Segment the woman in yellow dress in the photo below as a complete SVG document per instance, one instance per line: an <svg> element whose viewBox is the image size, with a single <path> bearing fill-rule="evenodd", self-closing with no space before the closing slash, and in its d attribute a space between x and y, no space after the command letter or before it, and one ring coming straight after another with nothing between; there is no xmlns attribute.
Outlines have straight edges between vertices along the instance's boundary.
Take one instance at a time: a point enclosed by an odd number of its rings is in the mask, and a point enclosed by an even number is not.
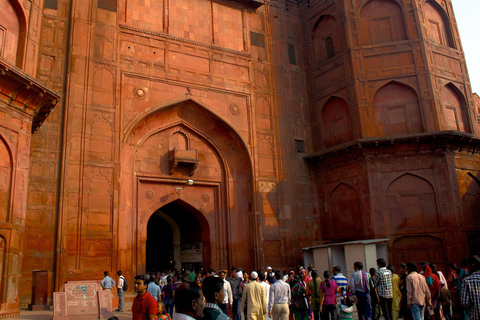
<svg viewBox="0 0 480 320"><path fill-rule="evenodd" d="M401 292L399 286L399 284L400 278L398 274L394 274L394 269L392 265L388 265L386 268L392 272L392 285L393 293L392 310L392 314L393 320L397 320L399 319L399 315L401 298Z"/></svg>

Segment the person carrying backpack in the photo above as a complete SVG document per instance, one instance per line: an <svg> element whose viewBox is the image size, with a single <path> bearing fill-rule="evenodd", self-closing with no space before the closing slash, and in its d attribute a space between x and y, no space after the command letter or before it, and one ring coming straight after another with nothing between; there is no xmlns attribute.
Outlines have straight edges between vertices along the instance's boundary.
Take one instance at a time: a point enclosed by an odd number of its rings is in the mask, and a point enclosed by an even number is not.
<svg viewBox="0 0 480 320"><path fill-rule="evenodd" d="M117 290L119 301L118 305L118 309L114 310L117 312L123 312L124 304L124 293L128 288L128 283L124 277L123 278L122 271L118 269L117 274L119 277L117 284Z"/></svg>

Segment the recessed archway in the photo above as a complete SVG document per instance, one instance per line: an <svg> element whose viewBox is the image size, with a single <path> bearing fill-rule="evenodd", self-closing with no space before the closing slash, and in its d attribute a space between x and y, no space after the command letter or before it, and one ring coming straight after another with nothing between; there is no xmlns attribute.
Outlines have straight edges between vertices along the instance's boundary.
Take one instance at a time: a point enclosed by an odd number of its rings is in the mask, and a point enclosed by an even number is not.
<svg viewBox="0 0 480 320"><path fill-rule="evenodd" d="M135 261L135 265L129 267L131 274L141 274L147 271L147 226L150 219L157 210L164 212L165 206L173 202L186 209L195 216L201 226L202 264L204 268L217 268L221 266L243 265L250 268L254 266L255 260L253 229L248 227L237 228L240 226L250 226L250 213L252 209L253 191L251 161L243 136L220 117L212 112L200 102L189 99L179 99L174 102L150 108L146 112L135 117L125 130L125 135L122 153L122 181L131 181L122 188L120 198L120 229L126 231L119 233L119 269L129 269L127 263L128 259ZM178 166L172 172L170 164L171 148L171 136L180 130L188 137L188 150L194 151L198 160L193 171L191 166ZM183 233L179 223L172 214L163 217L170 217L179 228L180 239ZM187 185L189 178L193 181L191 185ZM177 262L176 269L180 268L181 264Z"/></svg>
<svg viewBox="0 0 480 320"><path fill-rule="evenodd" d="M204 264L210 255L208 251L209 228L207 222L198 220L203 220L201 213L187 205L181 201L177 200L163 206L154 213L150 218L147 225L146 258L146 267L147 271L179 268L193 269L198 271Z"/></svg>

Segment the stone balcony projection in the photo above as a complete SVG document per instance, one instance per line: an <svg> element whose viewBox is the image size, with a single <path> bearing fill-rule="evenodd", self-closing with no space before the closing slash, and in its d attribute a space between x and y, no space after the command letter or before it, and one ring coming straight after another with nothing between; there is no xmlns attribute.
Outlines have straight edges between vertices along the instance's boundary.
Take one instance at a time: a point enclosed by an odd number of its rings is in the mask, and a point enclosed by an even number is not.
<svg viewBox="0 0 480 320"><path fill-rule="evenodd" d="M185 166L190 167L190 176L194 176L193 175L198 165L199 161L198 157L197 150L178 150L175 148L169 151L169 162L170 174L172 174L178 166Z"/></svg>

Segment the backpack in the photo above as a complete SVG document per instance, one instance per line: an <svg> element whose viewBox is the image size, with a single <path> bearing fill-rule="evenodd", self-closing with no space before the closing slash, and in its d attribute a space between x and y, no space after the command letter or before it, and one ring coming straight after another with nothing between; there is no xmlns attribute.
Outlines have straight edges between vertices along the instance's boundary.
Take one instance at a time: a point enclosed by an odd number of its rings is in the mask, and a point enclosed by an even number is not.
<svg viewBox="0 0 480 320"><path fill-rule="evenodd" d="M123 280L123 282L124 282L122 287L123 289L123 291L127 291L128 289L128 283L126 279L122 276Z"/></svg>

